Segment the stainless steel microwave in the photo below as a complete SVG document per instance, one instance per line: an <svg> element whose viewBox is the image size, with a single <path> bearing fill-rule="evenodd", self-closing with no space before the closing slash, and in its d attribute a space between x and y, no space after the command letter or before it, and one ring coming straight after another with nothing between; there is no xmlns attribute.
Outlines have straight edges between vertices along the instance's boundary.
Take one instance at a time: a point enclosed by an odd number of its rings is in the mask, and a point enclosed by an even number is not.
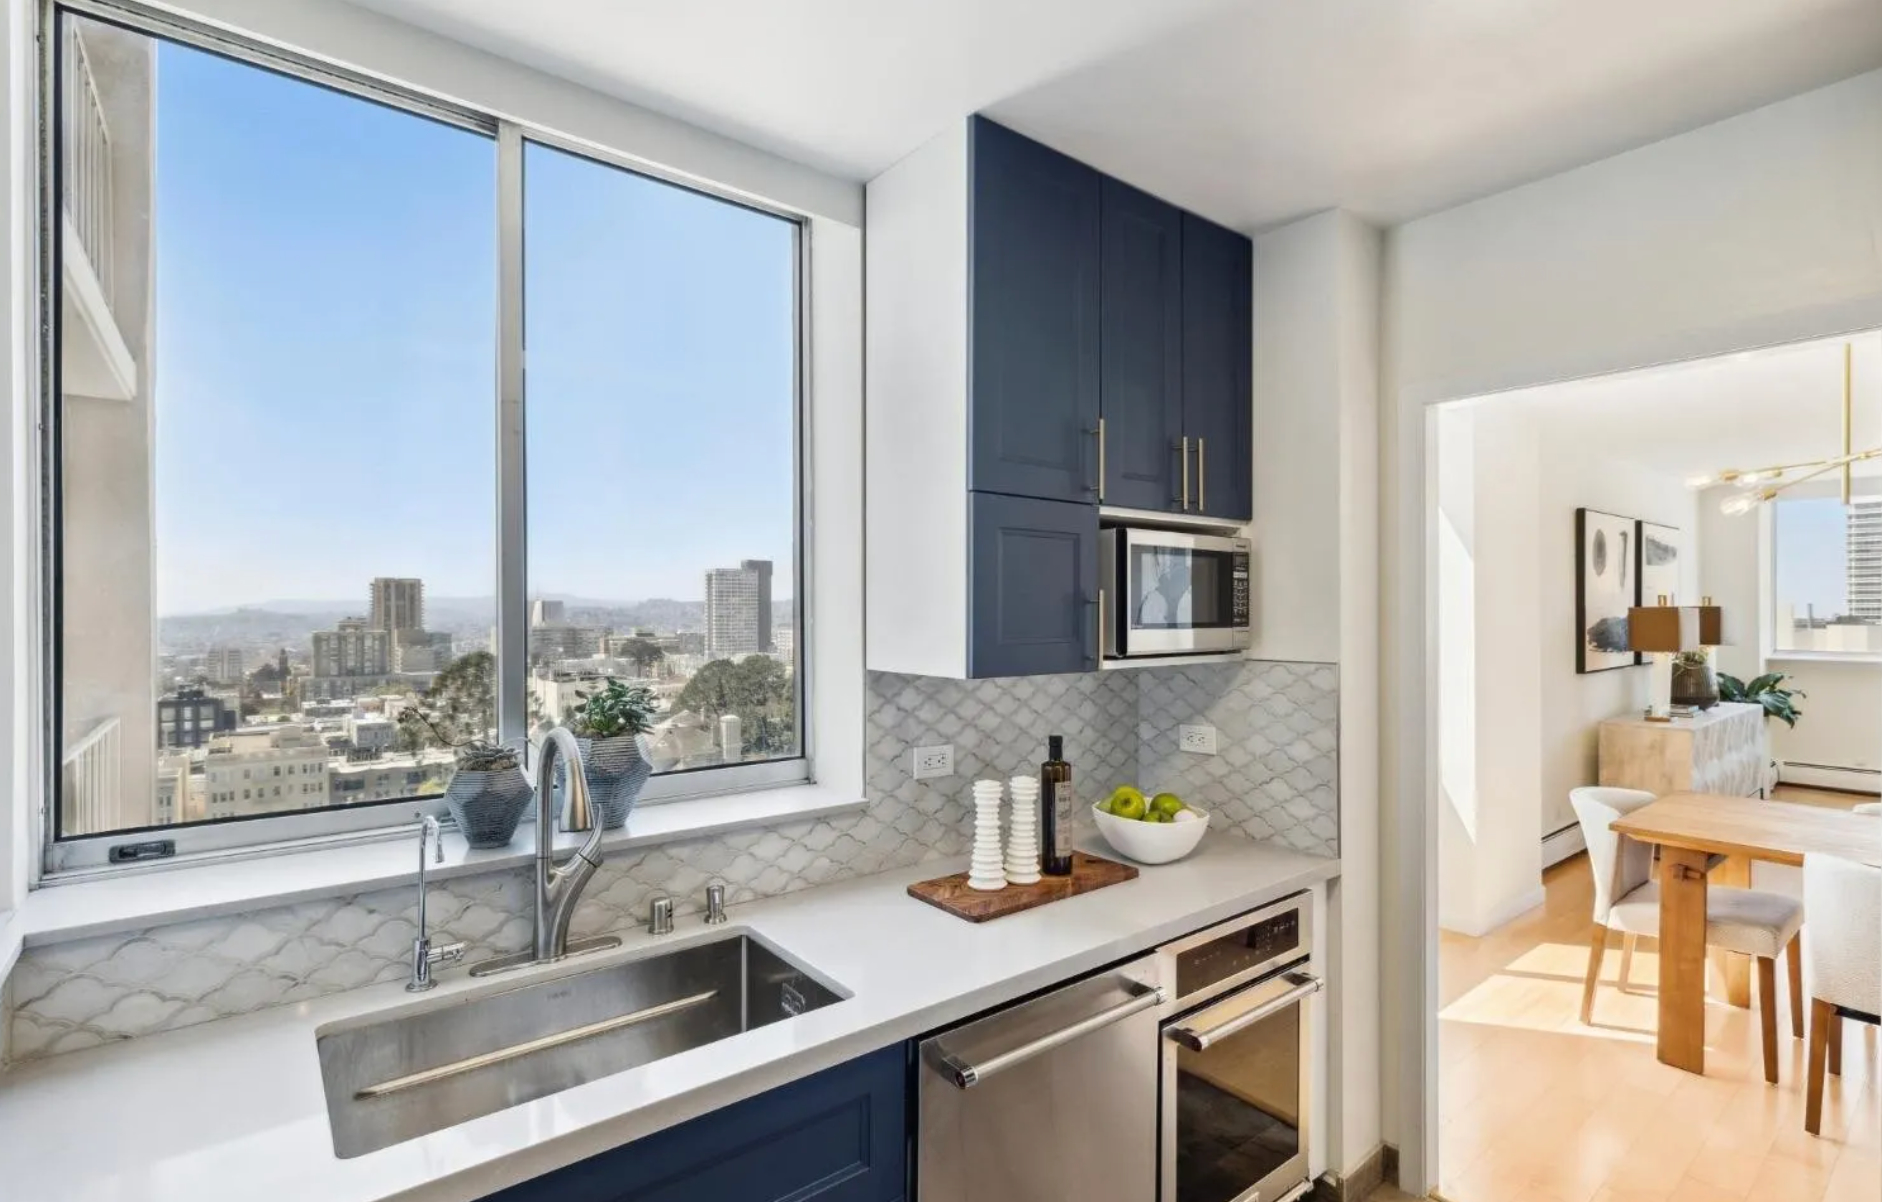
<svg viewBox="0 0 1882 1202"><path fill-rule="evenodd" d="M1111 527L1101 532L1100 577L1111 604L1101 607L1104 655L1108 659L1231 652L1247 648L1251 643L1250 540L1226 536L1139 527Z"/></svg>

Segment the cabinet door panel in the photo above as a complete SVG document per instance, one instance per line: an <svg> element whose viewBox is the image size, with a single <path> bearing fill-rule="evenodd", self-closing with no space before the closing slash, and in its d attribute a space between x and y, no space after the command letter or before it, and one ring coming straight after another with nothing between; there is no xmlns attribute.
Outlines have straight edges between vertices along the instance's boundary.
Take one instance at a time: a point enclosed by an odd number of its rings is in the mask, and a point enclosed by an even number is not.
<svg viewBox="0 0 1882 1202"><path fill-rule="evenodd" d="M906 1138L907 1048L898 1044L495 1194L487 1202L781 1202L893 1202L904 1197L907 1187Z"/></svg>
<svg viewBox="0 0 1882 1202"><path fill-rule="evenodd" d="M1090 168L982 118L974 118L971 139L969 488L1059 500L1092 500L1097 489L1095 431L1099 408L1099 258L1100 176Z"/></svg>
<svg viewBox="0 0 1882 1202"><path fill-rule="evenodd" d="M1096 506L976 493L970 497L971 557L969 575L969 677L980 677L1080 672L1096 668L1098 520Z"/></svg>
<svg viewBox="0 0 1882 1202"><path fill-rule="evenodd" d="M1102 334L1101 409L1104 422L1104 504L1147 510L1176 510L1178 506L1177 447L1183 432L1182 356L1183 352L1182 215L1175 207L1107 177L1102 191Z"/></svg>
<svg viewBox="0 0 1882 1202"><path fill-rule="evenodd" d="M1192 509L1217 517L1246 521L1252 517L1252 327L1251 322L1252 246L1247 238L1187 213L1183 219L1183 363L1184 429L1191 443Z"/></svg>

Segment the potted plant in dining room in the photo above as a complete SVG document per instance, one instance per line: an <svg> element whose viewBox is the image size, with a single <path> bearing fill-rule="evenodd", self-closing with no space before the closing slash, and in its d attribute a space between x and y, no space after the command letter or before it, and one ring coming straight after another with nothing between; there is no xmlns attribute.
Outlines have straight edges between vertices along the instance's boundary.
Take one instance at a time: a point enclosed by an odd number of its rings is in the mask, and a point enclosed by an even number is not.
<svg viewBox="0 0 1882 1202"><path fill-rule="evenodd" d="M1788 677L1783 673L1769 673L1756 677L1748 683L1726 673L1717 673L1719 696L1726 701L1761 705L1767 717L1776 717L1786 722L1787 726L1794 728L1802 712L1795 707L1795 699L1807 696L1802 690L1783 688L1783 683Z"/></svg>
<svg viewBox="0 0 1882 1202"><path fill-rule="evenodd" d="M472 848L499 848L508 846L531 800L533 791L521 768L518 751L489 741L481 731L464 729L463 723L448 710L428 709L421 705L402 711L397 719L409 738L419 744L434 743L452 749L456 767L443 797L459 830Z"/></svg>
<svg viewBox="0 0 1882 1202"><path fill-rule="evenodd" d="M642 737L650 730L659 704L651 688L614 679L595 692L578 694L582 699L571 713L569 724L580 746L590 805L601 814L604 829L624 827L639 795L654 770Z"/></svg>

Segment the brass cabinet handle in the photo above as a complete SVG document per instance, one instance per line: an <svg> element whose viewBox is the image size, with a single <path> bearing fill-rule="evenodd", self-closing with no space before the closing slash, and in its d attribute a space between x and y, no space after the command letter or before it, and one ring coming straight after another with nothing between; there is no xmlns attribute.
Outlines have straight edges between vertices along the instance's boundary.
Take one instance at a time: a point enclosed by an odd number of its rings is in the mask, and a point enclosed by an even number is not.
<svg viewBox="0 0 1882 1202"><path fill-rule="evenodd" d="M1184 436L1181 440L1179 456L1181 467L1181 507L1186 513L1189 509L1190 482L1189 471L1189 436Z"/></svg>
<svg viewBox="0 0 1882 1202"><path fill-rule="evenodd" d="M1206 511L1206 439L1198 437L1197 442L1198 511Z"/></svg>

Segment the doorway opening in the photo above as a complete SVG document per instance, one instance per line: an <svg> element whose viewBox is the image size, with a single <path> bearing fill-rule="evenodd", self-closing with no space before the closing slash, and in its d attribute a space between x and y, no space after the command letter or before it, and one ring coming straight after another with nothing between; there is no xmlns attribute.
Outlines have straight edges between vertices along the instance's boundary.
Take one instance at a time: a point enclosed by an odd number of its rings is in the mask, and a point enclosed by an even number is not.
<svg viewBox="0 0 1882 1202"><path fill-rule="evenodd" d="M1436 1186L1446 1202L1567 1202L1784 1197L1882 1202L1882 1078L1875 1027L1850 1023L1840 1076L1829 1079L1820 1136L1804 1133L1807 1041L1793 1036L1791 994L1776 990L1777 1084L1768 1084L1755 969L1747 958L1714 955L1703 1013L1703 1075L1658 1059L1660 946L1653 936L1611 931L1594 957L1595 876L1613 861L1570 798L1587 786L1738 796L1848 812L1882 793L1882 457L1840 467L1811 476L1809 465L1882 444L1882 332L1871 332L1452 402L1427 414L1429 664L1436 705L1430 769L1436 785L1437 1033ZM1657 667L1627 623L1630 607L1707 605L1724 627ZM1802 888L1795 868L1724 861L1711 880L1795 898ZM1670 693L1688 706L1671 723L1644 720Z"/></svg>

